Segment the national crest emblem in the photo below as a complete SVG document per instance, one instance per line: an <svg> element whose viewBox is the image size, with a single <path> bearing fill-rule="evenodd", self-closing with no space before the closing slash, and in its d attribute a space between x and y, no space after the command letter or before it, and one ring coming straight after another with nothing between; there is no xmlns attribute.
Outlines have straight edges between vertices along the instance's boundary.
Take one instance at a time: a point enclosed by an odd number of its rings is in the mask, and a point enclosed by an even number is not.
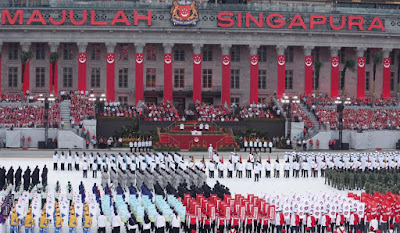
<svg viewBox="0 0 400 233"><path fill-rule="evenodd" d="M180 5L177 1L173 1L173 6L172 6L170 11L171 15L171 21L172 21L174 25L196 25L199 20L199 17L198 12L196 6L196 2L194 1L189 5Z"/></svg>

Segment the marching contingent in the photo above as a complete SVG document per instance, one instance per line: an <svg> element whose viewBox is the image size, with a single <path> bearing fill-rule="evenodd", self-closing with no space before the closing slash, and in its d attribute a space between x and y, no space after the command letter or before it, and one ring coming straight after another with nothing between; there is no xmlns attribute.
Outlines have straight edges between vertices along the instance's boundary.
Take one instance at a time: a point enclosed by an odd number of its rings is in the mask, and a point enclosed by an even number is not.
<svg viewBox="0 0 400 233"><path fill-rule="evenodd" d="M40 181L40 170L37 166L31 174L29 168L23 173L20 167L14 174L13 168L0 170L0 185L5 186L0 193L1 214L4 221L0 221L0 233L5 232L6 228L13 233L24 229L25 233L40 232L62 232L66 228L71 233L82 231L88 233L92 231L105 232L217 232L298 233L322 233L379 232L388 233L400 230L400 212L399 183L400 153L394 152L338 153L286 152L283 156L283 163L278 157L272 164L270 155L263 166L260 154L250 152L244 164L241 155L232 151L228 161L225 165L223 156L212 150L207 165L204 157L197 162L191 156L187 159L177 152L113 153L59 152L55 151L53 155L53 170L83 171L83 178L88 178L88 172L92 172L92 179L98 179L100 186L95 183L91 189L87 189L82 181L75 191L69 182L64 190L58 181L55 188L49 187L47 183L47 166L43 167ZM207 183L207 179L243 178L243 169L247 179L258 181L265 176L279 178L282 170L284 178L292 178L324 177L325 183L339 189L347 190L358 189L368 191L359 195L351 193L333 193L279 194L266 192L260 198L250 194L245 197L239 194L231 194L228 188L218 182L211 188Z"/></svg>

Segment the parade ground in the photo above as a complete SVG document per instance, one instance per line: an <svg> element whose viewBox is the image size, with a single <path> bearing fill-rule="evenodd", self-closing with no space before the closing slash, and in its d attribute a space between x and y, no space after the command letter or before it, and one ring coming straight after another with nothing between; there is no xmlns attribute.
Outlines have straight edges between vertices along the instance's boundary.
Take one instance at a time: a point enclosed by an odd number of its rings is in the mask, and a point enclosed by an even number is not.
<svg viewBox="0 0 400 233"><path fill-rule="evenodd" d="M249 194L261 195L265 193L302 193L311 192L315 193L320 192L328 192L332 193L339 192L343 192L325 184L325 178L321 177L297 178L284 178L282 169L280 178L265 178L264 170L259 182L254 182L254 174L251 178L236 178L235 173L233 174L233 178L226 178L226 173L224 178L217 178L211 179L207 176L207 182L212 188L217 181L222 184L228 187L233 194L240 194L244 195ZM83 178L83 171L72 171L62 170L53 171L52 155L54 151L48 150L15 150L8 149L4 150L0 150L1 165L7 169L12 166L16 170L19 165L23 171L29 166L32 171L37 165L41 170L45 165L49 168L48 179L49 188L55 187L56 182L59 180L63 190L69 180L73 187L77 188L81 181L87 187L92 187L94 183L101 184L101 173L97 172L97 178L92 178L91 170L88 173L88 178ZM194 161L199 162L204 157L207 165L209 160L207 152L179 152L184 158L187 164L192 156L196 157ZM283 163L283 155L285 151L274 151L271 153L261 153L262 162L265 163L270 157L272 162L278 157L282 165ZM108 154L114 153L114 154L130 152L127 150L113 150L112 151L106 150L86 150L86 154L93 152L95 155L98 151L101 154L107 153ZM225 162L229 161L230 152L222 152L218 154L224 157ZM242 157L245 163L248 152L238 152ZM84 150L76 150L81 156ZM75 155L75 149L71 152ZM343 153L352 153L348 151ZM61 153L62 149L57 152ZM65 153L69 152L66 149Z"/></svg>

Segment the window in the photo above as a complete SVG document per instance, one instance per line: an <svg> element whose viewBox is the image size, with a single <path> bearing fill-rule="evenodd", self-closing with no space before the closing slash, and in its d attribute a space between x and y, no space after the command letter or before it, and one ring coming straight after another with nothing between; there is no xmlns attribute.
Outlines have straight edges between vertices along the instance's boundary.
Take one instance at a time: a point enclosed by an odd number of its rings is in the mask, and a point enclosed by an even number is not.
<svg viewBox="0 0 400 233"><path fill-rule="evenodd" d="M17 87L18 85L18 67L9 67L8 72L8 87Z"/></svg>
<svg viewBox="0 0 400 233"><path fill-rule="evenodd" d="M345 55L345 49L343 48L339 50L338 53L339 58L340 62L340 64L344 64L345 62L345 58L346 60Z"/></svg>
<svg viewBox="0 0 400 233"><path fill-rule="evenodd" d="M119 60L126 60L124 61L128 60L129 51L128 49L128 45L124 44L121 44L119 47Z"/></svg>
<svg viewBox="0 0 400 233"><path fill-rule="evenodd" d="M93 67L91 70L91 87L94 88L100 88L100 68L98 67Z"/></svg>
<svg viewBox="0 0 400 233"><path fill-rule="evenodd" d="M36 87L44 87L45 85L45 68L43 67L36 67L36 75L35 79Z"/></svg>
<svg viewBox="0 0 400 233"><path fill-rule="evenodd" d="M231 104L239 105L240 100L239 97L231 97Z"/></svg>
<svg viewBox="0 0 400 233"><path fill-rule="evenodd" d="M265 46L261 46L258 50L259 62L267 62L267 47Z"/></svg>
<svg viewBox="0 0 400 233"><path fill-rule="evenodd" d="M286 70L285 72L286 74L285 89L288 90L292 90L293 88L293 70Z"/></svg>
<svg viewBox="0 0 400 233"><path fill-rule="evenodd" d="M288 47L285 51L286 62L291 63L293 63L293 47Z"/></svg>
<svg viewBox="0 0 400 233"><path fill-rule="evenodd" d="M36 59L39 60L44 60L45 58L45 44L43 43L37 43L36 46Z"/></svg>
<svg viewBox="0 0 400 233"><path fill-rule="evenodd" d="M234 89L239 89L240 87L240 70L238 69L231 69L231 88Z"/></svg>
<svg viewBox="0 0 400 233"><path fill-rule="evenodd" d="M391 58L391 65L395 65L395 56L393 55L395 55L394 51L392 51L389 53L389 57Z"/></svg>
<svg viewBox="0 0 400 233"><path fill-rule="evenodd" d="M73 44L64 44L63 49L63 59L66 60L72 60L73 58Z"/></svg>
<svg viewBox="0 0 400 233"><path fill-rule="evenodd" d="M175 69L174 72L174 87L177 88L183 88L184 86L184 69Z"/></svg>
<svg viewBox="0 0 400 233"><path fill-rule="evenodd" d="M370 72L366 72L365 81L365 90L368 91L370 90Z"/></svg>
<svg viewBox="0 0 400 233"><path fill-rule="evenodd" d="M127 104L128 102L128 97L126 96L120 96L119 95L118 100L120 103L121 104Z"/></svg>
<svg viewBox="0 0 400 233"><path fill-rule="evenodd" d="M230 49L231 61L234 62L240 62L240 47L238 46L232 46L231 51Z"/></svg>
<svg viewBox="0 0 400 233"><path fill-rule="evenodd" d="M266 89L267 78L266 74L266 70L259 70L258 79L258 88L261 89Z"/></svg>
<svg viewBox="0 0 400 233"><path fill-rule="evenodd" d="M365 53L366 64L370 64L370 58L371 56L370 51L368 48Z"/></svg>
<svg viewBox="0 0 400 233"><path fill-rule="evenodd" d="M146 87L156 87L156 68L146 68Z"/></svg>
<svg viewBox="0 0 400 233"><path fill-rule="evenodd" d="M101 60L101 45L99 44L94 44L92 45L91 54L91 60L95 60L97 61Z"/></svg>
<svg viewBox="0 0 400 233"><path fill-rule="evenodd" d="M63 70L63 87L66 88L72 88L72 67L64 67Z"/></svg>
<svg viewBox="0 0 400 233"><path fill-rule="evenodd" d="M174 49L174 61L185 61L185 52L183 48L182 47L178 47Z"/></svg>
<svg viewBox="0 0 400 233"><path fill-rule="evenodd" d="M345 87L345 73L342 72L344 71L340 71L340 88L342 91Z"/></svg>
<svg viewBox="0 0 400 233"><path fill-rule="evenodd" d="M119 88L128 88L128 68L120 68L119 71Z"/></svg>
<svg viewBox="0 0 400 233"><path fill-rule="evenodd" d="M202 79L203 83L203 88L212 88L212 69L203 69L203 76L202 74L203 81Z"/></svg>
<svg viewBox="0 0 400 233"><path fill-rule="evenodd" d="M212 48L211 46L206 46L203 48L203 52L202 57L203 61L212 61L212 55L213 57Z"/></svg>
<svg viewBox="0 0 400 233"><path fill-rule="evenodd" d="M320 58L319 47L315 47L312 51L312 56L314 61L319 61Z"/></svg>
<svg viewBox="0 0 400 233"><path fill-rule="evenodd" d="M313 90L315 90L319 89L319 75L314 69L313 72L313 78L312 80L313 84L312 82L313 88Z"/></svg>
<svg viewBox="0 0 400 233"><path fill-rule="evenodd" d="M148 47L147 45L145 49L146 59L148 61L156 61L156 48L154 46L150 45L148 45Z"/></svg>
<svg viewBox="0 0 400 233"><path fill-rule="evenodd" d="M391 72L390 87L390 91L394 91L395 89L395 78L394 77L395 73L393 72Z"/></svg>
<svg viewBox="0 0 400 233"><path fill-rule="evenodd" d="M9 44L9 49L8 47L9 54L8 58L10 59L8 60L18 60L19 58L19 44L17 43L13 43Z"/></svg>
<svg viewBox="0 0 400 233"><path fill-rule="evenodd" d="M259 97L258 99L258 103L264 104L268 104L268 102L266 97Z"/></svg>

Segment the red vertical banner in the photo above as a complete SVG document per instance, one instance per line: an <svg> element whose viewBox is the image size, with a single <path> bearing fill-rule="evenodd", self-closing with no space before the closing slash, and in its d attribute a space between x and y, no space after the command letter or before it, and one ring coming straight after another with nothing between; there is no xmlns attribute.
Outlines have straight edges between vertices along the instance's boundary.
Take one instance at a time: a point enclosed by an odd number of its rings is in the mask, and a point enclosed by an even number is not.
<svg viewBox="0 0 400 233"><path fill-rule="evenodd" d="M305 87L304 92L306 96L312 94L312 88L313 70L313 57L311 56L305 56Z"/></svg>
<svg viewBox="0 0 400 233"><path fill-rule="evenodd" d="M383 58L383 76L382 93L382 97L385 98L390 98L390 91L391 67L391 58L389 57L385 58Z"/></svg>
<svg viewBox="0 0 400 233"><path fill-rule="evenodd" d="M79 92L88 90L87 89L87 53L79 53L78 60L78 90Z"/></svg>
<svg viewBox="0 0 400 233"><path fill-rule="evenodd" d="M173 98L172 95L172 54L170 53L165 53L164 56L164 102L168 102L166 101L172 102Z"/></svg>
<svg viewBox="0 0 400 233"><path fill-rule="evenodd" d="M357 98L362 99L365 97L365 57L358 57L357 66Z"/></svg>
<svg viewBox="0 0 400 233"><path fill-rule="evenodd" d="M282 98L283 93L285 93L286 72L286 60L285 55L278 55L277 58L278 69L277 76L278 74L277 85L277 98Z"/></svg>
<svg viewBox="0 0 400 233"><path fill-rule="evenodd" d="M230 105L230 81L231 59L230 55L222 55L222 79L221 98L221 104L225 106L225 102L229 107Z"/></svg>
<svg viewBox="0 0 400 233"><path fill-rule="evenodd" d="M258 85L259 79L259 58L257 54L255 55L250 55L250 103L254 103L257 104L258 102Z"/></svg>
<svg viewBox="0 0 400 233"><path fill-rule="evenodd" d="M106 94L107 102L111 102L115 101L115 54L113 53L108 53L107 56L106 73L107 77L106 86L107 84L106 90Z"/></svg>
<svg viewBox="0 0 400 233"><path fill-rule="evenodd" d="M338 97L339 95L339 58L338 56L334 56L332 57L331 58L331 97Z"/></svg>
<svg viewBox="0 0 400 233"><path fill-rule="evenodd" d="M1 70L2 72L1 67L2 69L1 64L1 53L0 55L0 95L2 93L1 86ZM1 45L0 48L1 50Z"/></svg>
<svg viewBox="0 0 400 233"><path fill-rule="evenodd" d="M53 64L50 62L49 68L50 66L50 71L49 78L50 76L49 85L49 94L55 93L53 94L58 94L58 62L56 62L55 67L54 76L56 77L53 77Z"/></svg>
<svg viewBox="0 0 400 233"><path fill-rule="evenodd" d="M135 58L135 104L137 104L141 99L143 102L144 98L144 83L143 79L144 79L143 75L144 65L144 58L143 53L136 53Z"/></svg>
<svg viewBox="0 0 400 233"><path fill-rule="evenodd" d="M201 75L202 69L202 55L200 54L193 54L193 103L196 103L196 101L200 101L201 103L202 97L202 79Z"/></svg>
<svg viewBox="0 0 400 233"><path fill-rule="evenodd" d="M23 83L23 93L26 94L30 89L30 61L28 61L25 66L24 78ZM21 73L22 71L22 66L23 66L21 62Z"/></svg>
<svg viewBox="0 0 400 233"><path fill-rule="evenodd" d="M51 62L49 62L49 68L50 66L49 73L49 94L52 94L53 90L53 75L52 70L53 72L53 66Z"/></svg>

